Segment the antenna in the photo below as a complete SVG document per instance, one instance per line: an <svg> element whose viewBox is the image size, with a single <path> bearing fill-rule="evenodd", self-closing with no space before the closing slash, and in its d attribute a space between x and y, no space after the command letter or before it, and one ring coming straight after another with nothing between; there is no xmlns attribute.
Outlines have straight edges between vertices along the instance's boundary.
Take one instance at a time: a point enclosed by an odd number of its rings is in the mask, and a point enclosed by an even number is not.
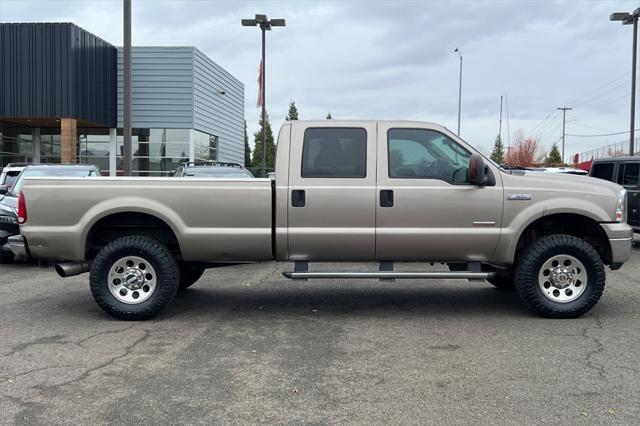
<svg viewBox="0 0 640 426"><path fill-rule="evenodd" d="M502 113L503 101L503 97L501 94L500 101L500 107L499 126L499 135L500 140L502 140L501 138L502 120Z"/></svg>

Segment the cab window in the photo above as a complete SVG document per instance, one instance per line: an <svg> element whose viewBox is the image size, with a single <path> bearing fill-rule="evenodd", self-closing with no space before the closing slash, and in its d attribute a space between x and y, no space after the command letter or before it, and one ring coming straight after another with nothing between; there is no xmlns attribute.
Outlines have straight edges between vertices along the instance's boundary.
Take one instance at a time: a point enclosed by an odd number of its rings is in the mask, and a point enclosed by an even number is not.
<svg viewBox="0 0 640 426"><path fill-rule="evenodd" d="M365 129L359 128L310 128L305 131L303 145L301 174L303 178L366 178L366 154L367 134Z"/></svg>
<svg viewBox="0 0 640 426"><path fill-rule="evenodd" d="M424 129L389 129L388 134L388 173L390 178L438 179L453 184L461 184L468 183L468 170L471 153L452 139L436 131Z"/></svg>
<svg viewBox="0 0 640 426"><path fill-rule="evenodd" d="M611 181L613 180L614 163L610 162L603 162L601 163L597 163L592 166L591 175L593 177Z"/></svg>
<svg viewBox="0 0 640 426"><path fill-rule="evenodd" d="M625 163L620 165L618 183L623 186L627 187L636 188L638 185L639 179L640 163Z"/></svg>

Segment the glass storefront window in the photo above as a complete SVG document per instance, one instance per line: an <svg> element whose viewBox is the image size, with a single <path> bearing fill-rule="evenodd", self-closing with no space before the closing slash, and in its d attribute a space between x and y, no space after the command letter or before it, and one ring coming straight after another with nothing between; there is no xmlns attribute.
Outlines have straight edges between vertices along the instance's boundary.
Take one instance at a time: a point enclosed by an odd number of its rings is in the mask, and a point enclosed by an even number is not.
<svg viewBox="0 0 640 426"><path fill-rule="evenodd" d="M190 142L193 143L194 160L217 160L219 140L217 136L191 129L161 129L133 128L132 133L132 174L144 176L169 176L181 163L189 161L190 149ZM35 145L32 136L34 131L31 127L12 125L0 121L0 167L10 162L33 161ZM104 172L109 170L110 147L109 128L92 128L78 127L77 163L96 165ZM60 128L40 128L40 161L44 163L59 163L61 159ZM116 169L121 173L123 169L122 161L123 149L123 130L118 128L117 133Z"/></svg>
<svg viewBox="0 0 640 426"><path fill-rule="evenodd" d="M204 160L217 161L218 157L218 136L212 135L195 130L191 130L191 136L194 143L194 156L196 160Z"/></svg>
<svg viewBox="0 0 640 426"><path fill-rule="evenodd" d="M28 162L33 161L34 155L34 146L32 138L32 128L25 126L14 125L0 121L0 168L11 162Z"/></svg>

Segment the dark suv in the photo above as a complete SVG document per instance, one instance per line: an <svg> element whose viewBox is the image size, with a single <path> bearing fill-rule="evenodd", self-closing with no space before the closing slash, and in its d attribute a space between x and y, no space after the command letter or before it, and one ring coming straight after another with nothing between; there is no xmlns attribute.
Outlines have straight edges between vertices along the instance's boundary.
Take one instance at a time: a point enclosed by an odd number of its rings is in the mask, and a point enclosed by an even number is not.
<svg viewBox="0 0 640 426"><path fill-rule="evenodd" d="M225 178L248 179L254 178L251 172L238 163L211 161L197 161L182 164L176 169L173 176L178 177L214 177Z"/></svg>
<svg viewBox="0 0 640 426"><path fill-rule="evenodd" d="M594 160L591 167L589 175L594 177L611 181L623 186L627 191L627 222L633 228L635 233L640 233L640 156L629 156L625 157L616 157Z"/></svg>

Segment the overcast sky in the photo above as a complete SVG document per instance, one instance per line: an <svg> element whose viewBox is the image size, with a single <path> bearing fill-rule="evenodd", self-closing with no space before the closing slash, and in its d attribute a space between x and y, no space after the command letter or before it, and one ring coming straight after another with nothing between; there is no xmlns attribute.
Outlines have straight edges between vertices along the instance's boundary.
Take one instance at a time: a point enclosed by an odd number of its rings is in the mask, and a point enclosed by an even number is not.
<svg viewBox="0 0 640 426"><path fill-rule="evenodd" d="M303 119L324 118L329 110L335 119L352 118L409 119L438 122L455 131L457 124L458 80L459 59L453 48L459 47L463 52L462 137L485 152L489 151L499 130L500 95L508 99L509 130L512 138L518 129L539 138L547 148L561 137L561 114L555 107L566 106L575 108L567 113L567 133L576 136L629 131L630 76L632 28L608 21L612 11L631 11L640 5L639 1L468 1L464 2L436 1L213 1L181 0L167 1L133 0L133 45L194 45L245 84L245 116L251 133L256 130L260 110L255 108L260 47L259 29L240 27L240 20L262 12L273 18L286 18L287 26L267 33L267 108L275 128L285 117L289 100L295 100ZM122 45L122 0L54 1L0 0L1 22L72 22L116 45ZM567 155L626 139L629 133L604 137L567 136ZM505 102L502 135L507 140L507 108Z"/></svg>

